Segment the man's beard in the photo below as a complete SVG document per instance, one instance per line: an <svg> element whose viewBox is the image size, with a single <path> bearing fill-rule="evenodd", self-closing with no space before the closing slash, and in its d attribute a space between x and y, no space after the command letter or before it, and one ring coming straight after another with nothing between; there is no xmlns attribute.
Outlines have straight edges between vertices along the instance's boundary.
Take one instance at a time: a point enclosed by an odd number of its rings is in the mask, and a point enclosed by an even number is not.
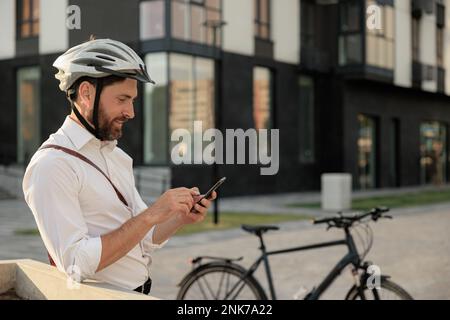
<svg viewBox="0 0 450 320"><path fill-rule="evenodd" d="M122 130L123 124L119 125L116 121L122 121L126 122L128 119L124 117L117 117L110 120L103 111L103 107L99 107L99 115L98 113L99 121L99 131L98 129L99 137L104 141L111 141L119 139L122 135ZM91 113L88 119L93 124L93 114Z"/></svg>

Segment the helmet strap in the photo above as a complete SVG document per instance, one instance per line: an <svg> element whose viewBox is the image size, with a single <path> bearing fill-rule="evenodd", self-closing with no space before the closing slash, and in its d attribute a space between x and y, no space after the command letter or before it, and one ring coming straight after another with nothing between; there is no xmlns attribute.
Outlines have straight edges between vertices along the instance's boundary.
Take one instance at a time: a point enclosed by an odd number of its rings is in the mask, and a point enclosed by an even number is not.
<svg viewBox="0 0 450 320"><path fill-rule="evenodd" d="M93 108L93 122L95 130L94 134L99 140L103 140L101 136L100 138L99 125L99 101L101 93L103 86L103 81L102 77L97 79L96 87L96 91L94 103Z"/></svg>
<svg viewBox="0 0 450 320"><path fill-rule="evenodd" d="M78 119L85 128L99 140L103 140L99 132L99 101L101 93L101 91L103 87L103 81L101 78L97 79L96 87L96 91L93 108L93 121L94 127L91 126L85 119L78 110L75 105L72 99L68 99L70 100L71 107L75 114Z"/></svg>

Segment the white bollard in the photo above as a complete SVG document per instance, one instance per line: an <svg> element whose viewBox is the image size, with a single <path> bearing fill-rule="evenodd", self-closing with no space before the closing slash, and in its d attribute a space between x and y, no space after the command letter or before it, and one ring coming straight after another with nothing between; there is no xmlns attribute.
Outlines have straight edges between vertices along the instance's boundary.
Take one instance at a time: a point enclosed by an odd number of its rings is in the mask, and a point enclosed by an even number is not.
<svg viewBox="0 0 450 320"><path fill-rule="evenodd" d="M347 210L351 209L351 200L352 182L352 178L351 174L345 173L326 173L321 175L321 204L322 210L332 211L336 211Z"/></svg>

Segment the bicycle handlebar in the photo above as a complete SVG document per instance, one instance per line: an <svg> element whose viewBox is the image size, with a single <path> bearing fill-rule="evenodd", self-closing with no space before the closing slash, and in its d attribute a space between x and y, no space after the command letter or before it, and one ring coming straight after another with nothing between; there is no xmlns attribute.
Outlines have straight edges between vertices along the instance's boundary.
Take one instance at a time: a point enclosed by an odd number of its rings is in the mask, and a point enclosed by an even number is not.
<svg viewBox="0 0 450 320"><path fill-rule="evenodd" d="M387 218L392 219L392 216L383 215L383 213L388 212L390 208L384 207L376 207L365 213L357 215L351 216L343 216L340 212L338 217L330 217L319 219L314 219L312 224L318 224L327 223L331 227L347 227L351 226L354 222L359 221L369 216L371 216L372 221L376 221L380 218Z"/></svg>

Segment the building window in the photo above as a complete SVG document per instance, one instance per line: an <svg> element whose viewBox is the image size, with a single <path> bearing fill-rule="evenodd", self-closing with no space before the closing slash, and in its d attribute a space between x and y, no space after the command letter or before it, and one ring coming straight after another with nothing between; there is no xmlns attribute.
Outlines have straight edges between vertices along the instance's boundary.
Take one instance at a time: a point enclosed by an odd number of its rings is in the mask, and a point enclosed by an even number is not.
<svg viewBox="0 0 450 320"><path fill-rule="evenodd" d="M439 27L436 30L436 41L437 61L437 66L443 68L444 66L444 47L443 43L444 39L444 29Z"/></svg>
<svg viewBox="0 0 450 320"><path fill-rule="evenodd" d="M420 17L412 15L412 61L415 62L420 62Z"/></svg>
<svg viewBox="0 0 450 320"><path fill-rule="evenodd" d="M380 8L381 20L381 29L367 29L366 36L366 60L367 64L378 67L388 69L394 69L394 10L393 6L387 4L381 5L377 0L367 0L367 6L376 5Z"/></svg>
<svg viewBox="0 0 450 320"><path fill-rule="evenodd" d="M396 187L400 186L400 171L399 173L400 165L400 121L397 117L393 119L392 118L390 123L389 138L389 183L391 187Z"/></svg>
<svg viewBox="0 0 450 320"><path fill-rule="evenodd" d="M254 22L255 26L255 37L263 39L270 40L271 34L271 21L270 17L271 15L270 4L270 0L254 0L254 6L255 18Z"/></svg>
<svg viewBox="0 0 450 320"><path fill-rule="evenodd" d="M300 144L300 162L305 164L314 163L315 159L314 144L314 124L315 120L314 113L314 81L312 77L304 76L299 76L299 104L300 116L299 123L300 127L299 130L300 134L299 138Z"/></svg>
<svg viewBox="0 0 450 320"><path fill-rule="evenodd" d="M153 0L151 1L144 1L140 3L140 32L142 40L161 38L165 36L165 0Z"/></svg>
<svg viewBox="0 0 450 320"><path fill-rule="evenodd" d="M149 67L149 71L156 84L145 84L144 97L144 162L147 164L167 164L168 158L168 132L167 128L168 106L167 95L168 91L168 57L166 53L152 53L146 55L145 62Z"/></svg>
<svg viewBox="0 0 450 320"><path fill-rule="evenodd" d="M255 129L270 129L272 125L271 122L271 114L272 92L272 80L271 73L270 69L262 67L255 67L253 71L253 117Z"/></svg>
<svg viewBox="0 0 450 320"><path fill-rule="evenodd" d="M175 38L204 44L221 46L221 32L216 32L216 43L214 43L214 30L211 28L206 26L205 23L209 23L222 21L221 0L172 0L171 7L172 15L172 36Z"/></svg>
<svg viewBox="0 0 450 320"><path fill-rule="evenodd" d="M421 139L420 144L421 160L420 158L421 174L421 184L431 184L440 185L446 182L447 162L447 127L442 123L434 121L429 122L423 122L420 127L420 135Z"/></svg>
<svg viewBox="0 0 450 320"><path fill-rule="evenodd" d="M376 160L376 129L377 131L375 118L360 114L358 117L358 122L359 126L357 146L358 148L358 186L362 189L376 188L376 169L377 165Z"/></svg>
<svg viewBox="0 0 450 320"><path fill-rule="evenodd" d="M441 68L444 68L444 41L445 19L445 6L439 3L436 3L436 42L437 62L437 66Z"/></svg>
<svg viewBox="0 0 450 320"><path fill-rule="evenodd" d="M146 164L167 165L170 153L169 148L179 145L179 141L169 142L172 132L177 129L186 129L192 139L196 133L202 135L205 130L215 127L215 83L214 60L175 53L151 53L146 55L146 62L150 67L150 72L157 85L145 84L144 107L145 122L144 127L144 160ZM203 152L204 147L212 143L205 142L203 148L194 150L193 139L190 144L178 149L182 156L193 158L199 156L194 152ZM201 121L201 128L195 126L193 121ZM183 138L184 143L190 138Z"/></svg>
<svg viewBox="0 0 450 320"><path fill-rule="evenodd" d="M300 27L301 34L301 48L315 48L315 34L314 30L315 22L315 12L316 12L314 3L308 0L301 0L301 29Z"/></svg>
<svg viewBox="0 0 450 320"><path fill-rule="evenodd" d="M339 2L339 21L340 19L339 28L339 65L358 64L362 64L362 38L360 22L361 10L361 2L357 0L347 0L345 1Z"/></svg>
<svg viewBox="0 0 450 320"><path fill-rule="evenodd" d="M18 38L28 38L37 37L39 34L39 20L40 0L17 0L17 32Z"/></svg>
<svg viewBox="0 0 450 320"><path fill-rule="evenodd" d="M22 164L26 164L37 149L41 143L40 136L40 71L38 67L25 67L27 68L22 68L17 71L17 96L18 124L17 126L18 130L17 161Z"/></svg>

